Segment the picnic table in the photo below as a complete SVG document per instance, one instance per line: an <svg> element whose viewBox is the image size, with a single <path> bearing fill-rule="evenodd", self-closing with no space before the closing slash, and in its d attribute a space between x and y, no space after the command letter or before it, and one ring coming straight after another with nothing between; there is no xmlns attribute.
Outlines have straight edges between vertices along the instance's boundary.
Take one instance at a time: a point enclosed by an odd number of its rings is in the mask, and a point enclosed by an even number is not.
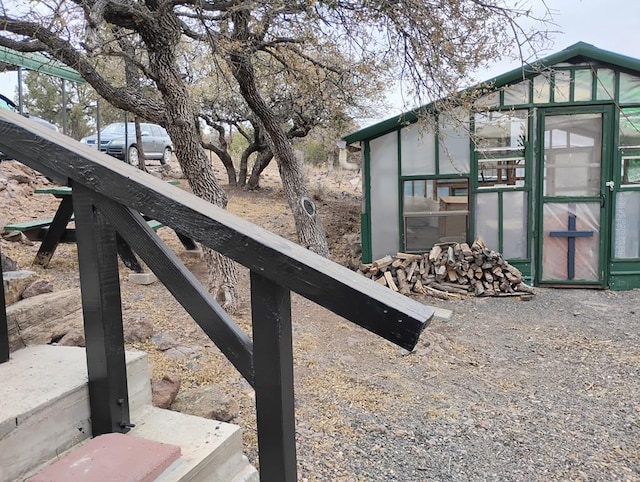
<svg viewBox="0 0 640 482"><path fill-rule="evenodd" d="M60 203L53 218L49 219L41 219L6 225L4 229L8 231L22 231L31 241L42 241L33 263L47 268L57 248L60 243L76 243L75 229L67 226L74 220L73 211L72 187L67 186L39 187L34 190L34 194L50 194L60 199ZM143 269L137 257L123 238L116 232L117 247L118 253L123 262L128 268L137 273L142 273ZM198 245L190 238L176 231L177 236L187 251L192 252L198 251ZM144 218L152 229L157 230L165 225L156 220ZM169 180L169 184L178 184L179 180Z"/></svg>

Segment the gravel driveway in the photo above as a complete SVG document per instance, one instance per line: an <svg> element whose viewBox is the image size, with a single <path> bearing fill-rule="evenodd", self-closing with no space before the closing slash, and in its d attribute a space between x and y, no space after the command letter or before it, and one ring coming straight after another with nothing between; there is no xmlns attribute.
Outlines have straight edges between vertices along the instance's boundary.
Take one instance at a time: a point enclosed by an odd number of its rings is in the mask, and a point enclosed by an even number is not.
<svg viewBox="0 0 640 482"><path fill-rule="evenodd" d="M640 480L640 290L621 292L590 290L538 289L530 302L512 298L477 298L437 303L455 313L449 321L435 320L424 333L415 351L410 354L327 313L318 319L309 303L310 321L295 324L299 471L301 480L412 481L445 480L516 480L537 481L560 480ZM304 307L307 301L297 300Z"/></svg>

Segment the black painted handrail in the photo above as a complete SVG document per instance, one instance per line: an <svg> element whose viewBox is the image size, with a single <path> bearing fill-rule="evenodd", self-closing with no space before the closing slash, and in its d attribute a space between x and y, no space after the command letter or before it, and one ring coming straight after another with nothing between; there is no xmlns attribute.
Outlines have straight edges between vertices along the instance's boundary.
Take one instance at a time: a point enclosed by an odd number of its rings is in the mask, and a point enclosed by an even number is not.
<svg viewBox="0 0 640 482"><path fill-rule="evenodd" d="M291 349L291 319L289 291L294 291L353 322L410 351L433 315L433 310L313 253L174 186L11 112L0 110L0 151L61 183L72 183L85 328L93 429L94 434L127 430L130 425L123 351L121 301L117 274L116 231L123 237L256 390L261 478L265 480L296 480L293 398L293 361ZM253 325L253 341L238 328L229 316L147 224L141 213L213 249L250 269Z"/></svg>

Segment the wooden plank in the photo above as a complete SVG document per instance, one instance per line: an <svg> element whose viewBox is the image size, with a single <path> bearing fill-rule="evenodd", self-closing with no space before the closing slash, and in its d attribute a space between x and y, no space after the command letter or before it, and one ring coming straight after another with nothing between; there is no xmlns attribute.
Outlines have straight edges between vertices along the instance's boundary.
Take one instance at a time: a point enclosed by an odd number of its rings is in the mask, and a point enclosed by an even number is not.
<svg viewBox="0 0 640 482"><path fill-rule="evenodd" d="M70 178L109 198L122 203L213 249L349 320L408 350L413 349L421 333L433 316L433 310L417 301L401 296L374 282L259 227L183 190L170 185L164 181L60 134L31 122L12 112L0 109L0 150L46 175L61 180Z"/></svg>
<svg viewBox="0 0 640 482"><path fill-rule="evenodd" d="M25 231L34 229L38 229L44 227L48 227L52 222L54 218L49 218L47 219L43 219L28 221L21 222L10 224L4 225L4 230L9 231Z"/></svg>

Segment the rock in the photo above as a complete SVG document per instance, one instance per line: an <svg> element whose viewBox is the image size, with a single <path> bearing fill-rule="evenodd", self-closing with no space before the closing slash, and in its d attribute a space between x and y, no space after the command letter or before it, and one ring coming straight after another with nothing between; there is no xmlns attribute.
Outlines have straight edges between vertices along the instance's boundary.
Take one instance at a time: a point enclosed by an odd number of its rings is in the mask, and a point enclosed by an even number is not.
<svg viewBox="0 0 640 482"><path fill-rule="evenodd" d="M25 289L39 279L35 272L27 270L19 270L17 271L13 271L3 272L3 285L5 293L5 303L8 305L15 303L20 300Z"/></svg>
<svg viewBox="0 0 640 482"><path fill-rule="evenodd" d="M225 422L229 422L239 415L239 407L236 401L232 398L226 395L213 385L210 385L180 393L171 406L171 409L180 412L193 415Z"/></svg>
<svg viewBox="0 0 640 482"><path fill-rule="evenodd" d="M9 177L10 180L14 180L18 182L20 184L25 184L30 183L34 181L34 178L22 172L15 172L17 173L12 173Z"/></svg>
<svg viewBox="0 0 640 482"><path fill-rule="evenodd" d="M123 325L125 343L133 343L145 341L153 336L153 325L148 319L136 319L134 320L126 320Z"/></svg>
<svg viewBox="0 0 640 482"><path fill-rule="evenodd" d="M182 360L186 358L195 359L200 358L200 355L196 349L184 346L179 346L168 349L164 353L171 358L177 360Z"/></svg>
<svg viewBox="0 0 640 482"><path fill-rule="evenodd" d="M181 378L179 375L171 374L167 374L160 381L152 383L152 401L153 405L160 408L167 409L172 405L180 389L181 383Z"/></svg>
<svg viewBox="0 0 640 482"><path fill-rule="evenodd" d="M159 350L164 351L168 350L171 348L175 348L178 344L176 340L167 332L163 332L158 334L151 337L151 341L156 345Z"/></svg>
<svg viewBox="0 0 640 482"><path fill-rule="evenodd" d="M58 345L67 346L72 346L85 347L85 337L83 328L74 328L68 332L58 341Z"/></svg>
<svg viewBox="0 0 640 482"><path fill-rule="evenodd" d="M76 328L83 328L83 319L81 307L80 289L71 289L40 295L22 300L10 305L6 309L10 348L12 351L32 344L48 344L55 340L60 340L66 334Z"/></svg>
<svg viewBox="0 0 640 482"><path fill-rule="evenodd" d="M22 294L22 298L24 299L43 294L53 292L53 285L50 281L43 279L38 279L32 283L24 290Z"/></svg>
<svg viewBox="0 0 640 482"><path fill-rule="evenodd" d="M18 263L9 257L3 254L1 254L2 270L3 272L14 271L18 270Z"/></svg>

